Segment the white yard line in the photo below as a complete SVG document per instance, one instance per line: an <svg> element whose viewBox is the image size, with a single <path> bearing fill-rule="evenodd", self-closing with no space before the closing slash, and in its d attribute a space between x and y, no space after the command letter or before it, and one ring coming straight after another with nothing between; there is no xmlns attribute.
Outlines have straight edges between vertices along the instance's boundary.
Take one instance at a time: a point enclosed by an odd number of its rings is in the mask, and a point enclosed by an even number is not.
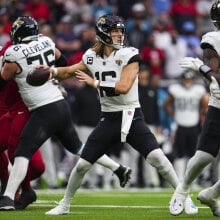
<svg viewBox="0 0 220 220"><path fill-rule="evenodd" d="M165 206L129 206L111 205L71 205L71 207L82 208L114 208L118 209L116 208L135 209L166 209L169 207ZM42 200L37 200L36 202L31 205L31 206L40 207L55 207L57 203L56 201ZM200 208L205 209L209 207L197 207Z"/></svg>

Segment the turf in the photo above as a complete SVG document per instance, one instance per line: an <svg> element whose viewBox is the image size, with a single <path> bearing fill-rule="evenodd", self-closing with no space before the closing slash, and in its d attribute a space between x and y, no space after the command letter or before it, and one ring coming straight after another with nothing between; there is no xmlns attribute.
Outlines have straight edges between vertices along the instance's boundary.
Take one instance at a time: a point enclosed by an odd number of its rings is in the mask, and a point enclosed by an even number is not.
<svg viewBox="0 0 220 220"><path fill-rule="evenodd" d="M184 214L177 216L170 216L168 209L168 204L173 191L170 190L129 190L115 190L111 191L95 190L79 190L76 195L71 205L71 211L69 215L55 216L46 216L45 212L56 206L55 202L61 200L64 191L56 190L49 191L47 190L43 190L37 191L38 196L38 200L23 211L0 212L0 220L42 220L49 219L53 220L59 219L70 220L158 220L172 220L176 219L180 220L188 219L186 220L196 219L203 220L217 219L212 214L208 208L200 204L196 199L197 191L191 194L195 204L199 206L199 212L197 215L191 216Z"/></svg>

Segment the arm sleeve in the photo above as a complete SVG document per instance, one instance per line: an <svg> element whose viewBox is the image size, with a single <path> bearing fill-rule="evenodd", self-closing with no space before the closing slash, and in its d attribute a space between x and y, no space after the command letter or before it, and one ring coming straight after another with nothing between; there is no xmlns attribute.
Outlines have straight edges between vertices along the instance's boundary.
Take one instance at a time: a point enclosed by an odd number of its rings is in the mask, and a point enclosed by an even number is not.
<svg viewBox="0 0 220 220"><path fill-rule="evenodd" d="M132 56L128 62L128 64L135 62L138 62L140 64L141 62L141 58L139 54L134 55L133 58Z"/></svg>
<svg viewBox="0 0 220 220"><path fill-rule="evenodd" d="M55 66L58 67L63 67L67 66L67 60L65 56L61 53L61 55L55 62Z"/></svg>

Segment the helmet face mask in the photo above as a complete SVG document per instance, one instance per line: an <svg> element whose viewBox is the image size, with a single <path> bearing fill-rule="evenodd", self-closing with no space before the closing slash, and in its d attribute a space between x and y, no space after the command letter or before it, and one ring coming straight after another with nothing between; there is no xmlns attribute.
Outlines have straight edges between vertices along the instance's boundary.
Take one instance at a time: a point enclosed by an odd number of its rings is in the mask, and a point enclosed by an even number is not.
<svg viewBox="0 0 220 220"><path fill-rule="evenodd" d="M11 29L10 33L13 44L17 44L23 42L34 40L37 40L38 36L38 25L35 19L34 19L30 17L25 17L25 16L23 17L18 17L14 22L11 28Z"/></svg>
<svg viewBox="0 0 220 220"><path fill-rule="evenodd" d="M210 15L212 22L217 29L219 30L220 28L220 0L216 0L212 5L210 12Z"/></svg>
<svg viewBox="0 0 220 220"><path fill-rule="evenodd" d="M105 15L99 18L96 24L96 35L98 40L107 45L114 47L115 49L119 49L123 47L124 47L124 40L125 26L122 19L119 17L118 16L109 14L110 15ZM110 34L111 31L115 29L121 29L122 31L122 39L120 43L114 43Z"/></svg>

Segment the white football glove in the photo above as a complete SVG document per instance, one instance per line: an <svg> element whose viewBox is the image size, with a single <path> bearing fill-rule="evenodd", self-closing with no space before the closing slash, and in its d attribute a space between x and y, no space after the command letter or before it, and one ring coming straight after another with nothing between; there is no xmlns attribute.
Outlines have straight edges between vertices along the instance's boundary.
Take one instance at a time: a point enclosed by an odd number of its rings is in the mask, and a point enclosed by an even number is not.
<svg viewBox="0 0 220 220"><path fill-rule="evenodd" d="M218 83L215 77L211 76L211 82L209 87L211 95L212 96L218 99L220 99L220 88Z"/></svg>
<svg viewBox="0 0 220 220"><path fill-rule="evenodd" d="M190 69L194 71L199 71L199 67L202 65L204 65L203 61L198 58L188 57L186 57L182 59L179 63L180 67L187 69Z"/></svg>

